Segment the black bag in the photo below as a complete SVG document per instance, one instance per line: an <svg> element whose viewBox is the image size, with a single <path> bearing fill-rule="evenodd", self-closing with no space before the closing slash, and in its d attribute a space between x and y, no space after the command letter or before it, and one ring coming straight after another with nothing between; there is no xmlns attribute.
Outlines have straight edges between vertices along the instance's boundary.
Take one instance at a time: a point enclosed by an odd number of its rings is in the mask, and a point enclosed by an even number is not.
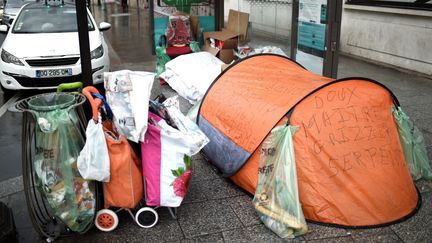
<svg viewBox="0 0 432 243"><path fill-rule="evenodd" d="M0 202L0 243L7 242L18 242L17 239L16 234L16 230L15 226L12 212L4 203Z"/></svg>

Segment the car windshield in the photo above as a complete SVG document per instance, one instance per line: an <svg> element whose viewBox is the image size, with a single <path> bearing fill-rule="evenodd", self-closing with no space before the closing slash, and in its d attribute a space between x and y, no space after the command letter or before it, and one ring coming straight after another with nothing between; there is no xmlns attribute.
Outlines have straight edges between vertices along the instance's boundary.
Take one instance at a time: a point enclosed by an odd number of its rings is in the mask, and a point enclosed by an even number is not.
<svg viewBox="0 0 432 243"><path fill-rule="evenodd" d="M75 7L68 6L52 7L46 6L38 8L27 8L23 9L17 18L14 25L12 32L15 33L50 33L73 32L77 32L77 26L76 11ZM94 30L94 26L89 16L88 16L88 25L89 31Z"/></svg>
<svg viewBox="0 0 432 243"><path fill-rule="evenodd" d="M22 7L25 3L31 2L35 2L33 1L16 0L7 0L6 2L5 9L12 8L18 8Z"/></svg>

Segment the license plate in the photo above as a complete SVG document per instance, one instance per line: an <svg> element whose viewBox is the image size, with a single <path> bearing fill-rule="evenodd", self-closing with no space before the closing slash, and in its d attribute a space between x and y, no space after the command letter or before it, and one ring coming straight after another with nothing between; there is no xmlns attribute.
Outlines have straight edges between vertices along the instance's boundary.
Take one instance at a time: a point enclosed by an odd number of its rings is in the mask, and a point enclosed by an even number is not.
<svg viewBox="0 0 432 243"><path fill-rule="evenodd" d="M52 77L56 77L71 76L72 74L72 69L70 68L66 68L68 69L56 69L40 70L36 70L36 76L37 78Z"/></svg>

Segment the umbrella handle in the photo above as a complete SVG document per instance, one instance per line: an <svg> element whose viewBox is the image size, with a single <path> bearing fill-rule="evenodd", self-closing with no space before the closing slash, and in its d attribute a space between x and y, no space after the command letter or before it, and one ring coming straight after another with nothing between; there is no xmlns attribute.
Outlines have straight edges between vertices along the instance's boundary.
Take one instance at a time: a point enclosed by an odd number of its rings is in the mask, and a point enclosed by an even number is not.
<svg viewBox="0 0 432 243"><path fill-rule="evenodd" d="M96 122L98 122L98 118L99 110L100 108L103 104L102 100L98 98L94 98L92 95L92 93L100 94L99 93L99 92L95 87L91 86L86 86L82 91L83 94L87 99L89 101L92 108L92 119Z"/></svg>

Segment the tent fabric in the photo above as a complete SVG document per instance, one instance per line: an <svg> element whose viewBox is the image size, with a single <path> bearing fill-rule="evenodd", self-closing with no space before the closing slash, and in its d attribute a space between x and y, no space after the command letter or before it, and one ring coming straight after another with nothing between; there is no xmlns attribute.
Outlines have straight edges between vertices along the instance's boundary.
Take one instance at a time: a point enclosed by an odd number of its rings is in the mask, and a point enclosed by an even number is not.
<svg viewBox="0 0 432 243"><path fill-rule="evenodd" d="M253 56L238 62L222 73L213 83L204 97L198 116L197 122L204 132L212 130L212 135L222 139L216 141L212 140L203 150L207 158L237 185L254 194L257 183L260 146L273 127L287 123L301 128L293 138L297 170L300 199L305 217L310 220L318 222L350 227L377 226L394 222L411 214L417 209L420 202L418 194L406 164L396 125L391 112L392 107L399 104L391 91L377 82L362 78L351 78L340 80L335 80L317 75L309 72L296 63L285 57L267 54Z"/></svg>
<svg viewBox="0 0 432 243"><path fill-rule="evenodd" d="M201 105L198 119L198 123L204 132L211 130L204 124L209 122L207 116L212 116L210 124L218 130L235 144L240 145L249 154L253 153L276 123L287 111L287 107L291 107L303 97L314 89L327 83L331 79L308 72L297 64L284 57L276 55L266 55L265 58L248 58L241 62L242 65L235 65L229 68L229 72L225 72L212 85L206 95L205 102ZM203 151L210 156L233 155L239 150L237 146L226 146L219 144L220 150L226 153L207 153L215 146L206 146ZM242 166L245 161L240 162L223 160L222 164L229 164L230 170L222 170L225 176L230 176ZM298 79L302 78L306 81L295 86L282 77L295 75ZM255 119L264 115L267 119ZM217 164L219 160L211 158ZM216 143L215 139L209 143ZM244 95L246 93L252 96Z"/></svg>

